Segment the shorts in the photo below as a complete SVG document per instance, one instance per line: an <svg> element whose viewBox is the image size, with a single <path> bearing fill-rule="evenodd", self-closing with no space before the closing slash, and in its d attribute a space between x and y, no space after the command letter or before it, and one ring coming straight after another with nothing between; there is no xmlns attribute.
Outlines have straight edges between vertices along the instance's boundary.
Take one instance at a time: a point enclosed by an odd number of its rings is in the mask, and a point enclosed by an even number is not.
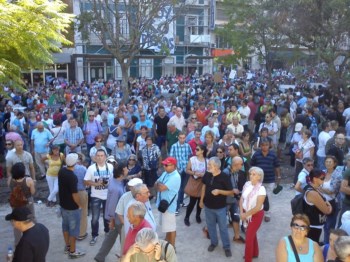
<svg viewBox="0 0 350 262"><path fill-rule="evenodd" d="M240 213L238 201L235 199L236 200L232 203L228 204L228 209L230 213L230 215L232 222L236 222L239 223L240 221Z"/></svg>
<svg viewBox="0 0 350 262"><path fill-rule="evenodd" d="M176 218L175 213L170 213L167 211L164 213L160 213L159 219L160 217L160 222L161 228L163 233L171 232L175 232L176 230Z"/></svg>
<svg viewBox="0 0 350 262"><path fill-rule="evenodd" d="M74 237L78 237L80 233L80 223L81 213L81 209L72 210L68 210L61 208L62 220L62 231L64 232L68 232L70 237L71 236Z"/></svg>

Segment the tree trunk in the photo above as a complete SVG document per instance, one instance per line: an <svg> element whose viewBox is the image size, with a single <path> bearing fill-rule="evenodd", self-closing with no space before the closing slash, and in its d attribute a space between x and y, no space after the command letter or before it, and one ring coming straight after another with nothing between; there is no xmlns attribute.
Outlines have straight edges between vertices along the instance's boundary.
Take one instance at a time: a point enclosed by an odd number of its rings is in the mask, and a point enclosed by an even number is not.
<svg viewBox="0 0 350 262"><path fill-rule="evenodd" d="M121 88L122 86L123 98L122 100L126 105L129 100L129 88L128 83L129 79L129 75L128 71L130 66L130 63L122 63L121 66L122 75L122 79Z"/></svg>

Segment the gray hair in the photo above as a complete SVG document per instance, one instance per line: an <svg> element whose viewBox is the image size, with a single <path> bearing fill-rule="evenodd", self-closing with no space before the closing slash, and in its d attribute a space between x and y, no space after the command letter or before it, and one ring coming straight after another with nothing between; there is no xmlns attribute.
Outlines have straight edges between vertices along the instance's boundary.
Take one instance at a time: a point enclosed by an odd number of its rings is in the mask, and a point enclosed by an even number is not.
<svg viewBox="0 0 350 262"><path fill-rule="evenodd" d="M142 189L147 188L147 185L145 184L138 184L136 185L131 188L131 192L133 197L136 198L137 194L140 194L142 190Z"/></svg>
<svg viewBox="0 0 350 262"><path fill-rule="evenodd" d="M156 244L158 241L158 236L156 232L149 228L142 228L137 234L135 239L135 243L142 249L147 247L150 244Z"/></svg>
<svg viewBox="0 0 350 262"><path fill-rule="evenodd" d="M337 256L339 257L341 261L345 261L346 257L350 256L350 236L341 236L335 241L334 246L335 251Z"/></svg>
<svg viewBox="0 0 350 262"><path fill-rule="evenodd" d="M303 166L304 165L310 162L314 163L314 160L313 159L309 157L305 157L302 162L303 162Z"/></svg>
<svg viewBox="0 0 350 262"><path fill-rule="evenodd" d="M221 167L221 161L218 157L214 156L216 157L211 157L209 160L209 162L212 162L219 170Z"/></svg>
<svg viewBox="0 0 350 262"><path fill-rule="evenodd" d="M264 173L263 169L262 169L259 167L254 166L249 169L249 174L253 172L254 172L258 175L260 176L260 182L262 182L264 178Z"/></svg>
<svg viewBox="0 0 350 262"><path fill-rule="evenodd" d="M138 216L142 218L144 218L146 213L146 208L144 204L145 203L139 202L141 201L137 201L133 203L128 207L128 211L130 209L132 209L132 212L134 216Z"/></svg>
<svg viewBox="0 0 350 262"><path fill-rule="evenodd" d="M168 126L175 126L175 123L173 121L169 121L167 125Z"/></svg>

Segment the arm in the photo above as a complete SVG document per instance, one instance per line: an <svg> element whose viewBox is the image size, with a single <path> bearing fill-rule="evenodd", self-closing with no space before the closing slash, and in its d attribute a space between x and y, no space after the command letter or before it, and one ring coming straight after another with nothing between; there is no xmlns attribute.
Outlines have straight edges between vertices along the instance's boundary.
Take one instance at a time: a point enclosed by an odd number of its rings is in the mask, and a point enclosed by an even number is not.
<svg viewBox="0 0 350 262"><path fill-rule="evenodd" d="M318 192L314 191L309 191L311 192L308 192L306 197L308 201L309 202L313 203L322 213L327 215L331 213L332 211L332 207L328 201L324 201Z"/></svg>
<svg viewBox="0 0 350 262"><path fill-rule="evenodd" d="M244 220L248 217L253 215L260 211L263 205L264 201L266 197L266 195L258 195L256 205L255 207L247 211L241 215L241 219Z"/></svg>
<svg viewBox="0 0 350 262"><path fill-rule="evenodd" d="M30 178L26 178L26 183L27 185L30 189L31 195L34 196L36 189L35 191L35 186L34 181Z"/></svg>
<svg viewBox="0 0 350 262"><path fill-rule="evenodd" d="M348 183L348 180L343 179L341 183L340 189L340 193L341 192L347 195L350 195L350 187Z"/></svg>
<svg viewBox="0 0 350 262"><path fill-rule="evenodd" d="M72 193L72 197L74 201L79 207L80 209L81 207L79 194L77 193Z"/></svg>
<svg viewBox="0 0 350 262"><path fill-rule="evenodd" d="M34 182L35 180L36 182L35 177L35 171L34 164L32 163L30 163L29 166L31 176Z"/></svg>
<svg viewBox="0 0 350 262"><path fill-rule="evenodd" d="M296 183L294 189L299 192L302 193L303 193L303 188L302 190L300 181L296 181L298 182Z"/></svg>
<svg viewBox="0 0 350 262"><path fill-rule="evenodd" d="M11 171L12 165L8 164L5 165L7 165L6 170L7 168L7 184L9 187L12 178Z"/></svg>
<svg viewBox="0 0 350 262"><path fill-rule="evenodd" d="M236 193L235 192L234 190L226 190L214 189L213 191L212 189L212 194L216 196L219 195L232 196Z"/></svg>
<svg viewBox="0 0 350 262"><path fill-rule="evenodd" d="M323 262L324 260L324 258L320 247L317 243L313 241L314 252L313 261L316 262Z"/></svg>
<svg viewBox="0 0 350 262"><path fill-rule="evenodd" d="M206 187L205 183L202 187L201 195L200 200L199 206L202 208L204 208L204 198Z"/></svg>
<svg viewBox="0 0 350 262"><path fill-rule="evenodd" d="M276 183L279 184L281 179L280 167L276 167L275 169L276 179Z"/></svg>
<svg viewBox="0 0 350 262"><path fill-rule="evenodd" d="M311 147L313 148L310 148L310 158L314 159L314 155L315 147Z"/></svg>
<svg viewBox="0 0 350 262"><path fill-rule="evenodd" d="M279 242L276 248L275 252L276 258L276 262L286 262L288 261L288 257L286 249L286 244L284 239L282 237Z"/></svg>

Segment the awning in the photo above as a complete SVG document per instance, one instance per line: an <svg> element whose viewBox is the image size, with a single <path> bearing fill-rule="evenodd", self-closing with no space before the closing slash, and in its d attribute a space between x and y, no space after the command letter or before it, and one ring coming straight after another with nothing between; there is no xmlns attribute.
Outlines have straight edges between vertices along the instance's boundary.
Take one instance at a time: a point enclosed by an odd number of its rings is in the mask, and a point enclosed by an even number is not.
<svg viewBox="0 0 350 262"><path fill-rule="evenodd" d="M215 57L221 57L230 55L234 55L235 53L233 49L212 49L211 52L212 56Z"/></svg>
<svg viewBox="0 0 350 262"><path fill-rule="evenodd" d="M213 59L213 56L203 56L189 55L191 56L188 56L184 59Z"/></svg>

